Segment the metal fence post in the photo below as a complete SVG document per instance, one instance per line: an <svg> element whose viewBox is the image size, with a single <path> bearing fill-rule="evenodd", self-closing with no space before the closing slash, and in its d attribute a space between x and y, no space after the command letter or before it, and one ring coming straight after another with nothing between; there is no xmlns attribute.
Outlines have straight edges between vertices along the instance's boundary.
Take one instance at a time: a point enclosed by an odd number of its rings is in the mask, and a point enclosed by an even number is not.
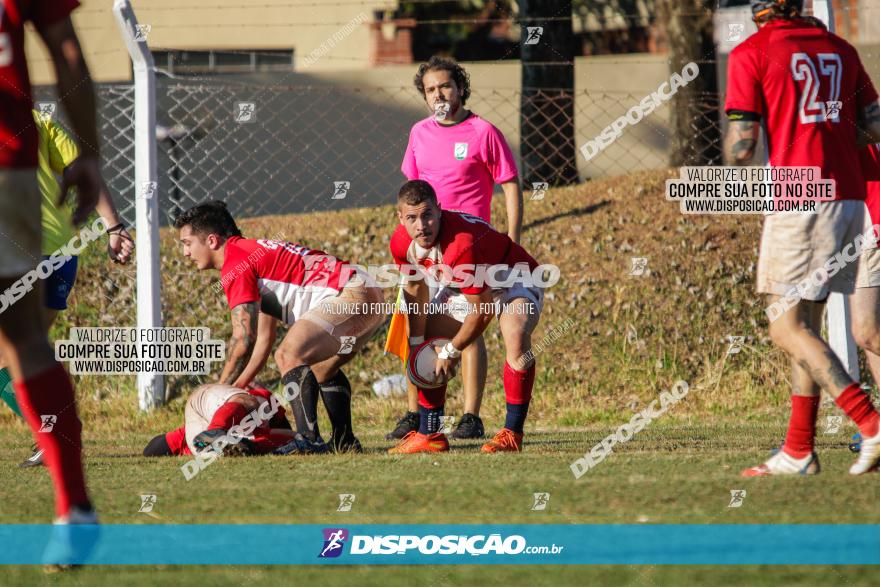
<svg viewBox="0 0 880 587"><path fill-rule="evenodd" d="M158 191L156 164L156 108L154 63L146 41L146 29L139 25L129 0L115 0L113 10L132 62L135 93L134 101L135 155L135 183L133 187L136 213L136 235L137 325L139 329L162 327L159 266L160 253L159 240ZM164 377L161 373L139 372L137 376L139 410L146 411L164 403Z"/></svg>

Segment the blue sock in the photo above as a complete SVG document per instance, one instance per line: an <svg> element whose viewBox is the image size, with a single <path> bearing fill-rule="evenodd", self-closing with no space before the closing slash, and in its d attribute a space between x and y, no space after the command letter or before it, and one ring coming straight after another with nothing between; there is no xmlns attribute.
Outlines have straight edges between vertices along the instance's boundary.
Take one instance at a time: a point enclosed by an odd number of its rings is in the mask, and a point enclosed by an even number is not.
<svg viewBox="0 0 880 587"><path fill-rule="evenodd" d="M420 421L419 428L419 433L427 435L435 433L441 428L441 419L440 417L444 415L444 407L434 408L426 408L420 405L419 408Z"/></svg>
<svg viewBox="0 0 880 587"><path fill-rule="evenodd" d="M507 403L506 405L507 413L506 411L505 428L506 428L514 432L522 434L524 425L528 412L529 404L515 404Z"/></svg>

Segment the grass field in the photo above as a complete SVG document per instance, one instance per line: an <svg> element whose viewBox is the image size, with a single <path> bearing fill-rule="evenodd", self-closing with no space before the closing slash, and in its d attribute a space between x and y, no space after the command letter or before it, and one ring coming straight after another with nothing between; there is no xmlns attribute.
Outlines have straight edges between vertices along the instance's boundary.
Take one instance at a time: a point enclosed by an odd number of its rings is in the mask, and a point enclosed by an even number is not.
<svg viewBox="0 0 880 587"><path fill-rule="evenodd" d="M218 462L187 483L179 468L185 459L143 459L140 451L152 436L181 425L185 395L199 379L171 378L171 402L148 415L136 411L133 377L79 377L77 388L85 431L87 475L103 523L573 523L744 523L880 523L878 476L852 478L845 472L855 457L845 448L855 428L845 425L835 434L819 434L819 450L824 473L814 478L743 480L739 470L762 461L785 435L787 364L768 342L762 302L754 293L754 266L760 221L750 217L684 217L662 197L663 171L593 182L548 194L544 202L527 202L524 244L542 262L557 262L564 278L550 293L535 341L570 318L575 324L538 357L538 376L522 455L481 455L476 442L454 443L452 453L436 456L388 457L383 436L404 409L403 399L382 400L371 395L369 383L400 368L398 360L382 356L378 339L346 369L354 386L354 423L367 451L365 455L300 458L265 457ZM877 585L876 569L817 567L437 567L411 568L297 569L237 567L90 568L50 580L32 567L0 568L0 584L171 585L267 583L306 579L321 585L597 584L602 585ZM278 234L362 263L388 263L387 238L395 221L390 206L309 215L264 218L242 222L246 237ZM31 445L25 426L0 409L0 521L7 524L48 522L51 515L51 487L45 471L16 469ZM85 256L71 308L53 330L53 337L66 337L69 326L134 325L133 278L94 253ZM222 299L209 287L216 274L193 274L176 249L172 232L162 235L163 312L166 326L211 326L214 338L229 337L228 318ZM680 378L691 383L688 397L577 481L568 465ZM494 324L487 335L491 366L483 413L488 431L495 431L503 415L500 338ZM631 257L647 257L649 272L641 277L629 276ZM530 511L534 491L551 493L547 511ZM358 496L352 512L336 512L339 492ZM446 413L461 416L461 397L454 382ZM139 512L141 494L156 494L157 503L151 516ZM742 352L728 355L728 334L746 337ZM748 491L741 508L728 508L733 489ZM271 360L264 379L272 384L279 377ZM840 413L835 407L823 407L819 418Z"/></svg>
<svg viewBox="0 0 880 587"><path fill-rule="evenodd" d="M782 435L781 422L705 423L670 416L653 424L578 481L567 466L611 430L609 426L592 426L588 429L532 433L522 455L481 455L475 442L455 443L450 454L408 457L383 454L388 444L376 430L362 433L368 454L321 457L262 457L221 461L186 482L179 469L185 458L145 459L138 454L152 433L119 423L86 434L89 483L104 523L126 524L249 523L288 524L322 523L706 523L879 523L877 476L852 478L845 472L853 457L846 447L849 430L822 437L819 448L824 472L816 478L744 480L737 475L742 468L761 460ZM713 584L768 585L781 583L868 585L877 578L865 568L691 568L659 567L544 568L534 567L431 568L418 584L457 585L476 573L485 583L575 584L587 579L633 585L670 585L708 581ZM315 569L162 567L160 572L126 568L122 570L90 568L53 580L53 584L195 585L236 583L319 576L319 584L405 584L415 571L380 567L319 571ZM4 495L11 497L0 502L0 518L5 523L47 522L50 516L51 488L45 471L15 469L29 447L23 427L4 428L0 456ZM38 567L2 569L5 584L33 584L42 578ZM547 511L530 511L534 491L551 493ZM339 492L357 495L352 512L337 512ZM141 493L158 496L152 514L138 513ZM728 508L731 489L747 490L742 507Z"/></svg>

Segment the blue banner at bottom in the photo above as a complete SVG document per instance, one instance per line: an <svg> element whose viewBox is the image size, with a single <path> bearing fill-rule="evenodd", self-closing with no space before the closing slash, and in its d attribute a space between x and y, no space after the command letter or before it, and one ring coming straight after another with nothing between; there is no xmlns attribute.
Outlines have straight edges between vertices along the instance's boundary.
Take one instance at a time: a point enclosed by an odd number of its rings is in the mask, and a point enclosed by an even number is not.
<svg viewBox="0 0 880 587"><path fill-rule="evenodd" d="M188 564L213 565L295 565L334 564L338 565L449 564L535 564L754 565L880 564L880 526L874 525L363 525L106 525L96 526L0 525L0 564L18 564L165 565Z"/></svg>

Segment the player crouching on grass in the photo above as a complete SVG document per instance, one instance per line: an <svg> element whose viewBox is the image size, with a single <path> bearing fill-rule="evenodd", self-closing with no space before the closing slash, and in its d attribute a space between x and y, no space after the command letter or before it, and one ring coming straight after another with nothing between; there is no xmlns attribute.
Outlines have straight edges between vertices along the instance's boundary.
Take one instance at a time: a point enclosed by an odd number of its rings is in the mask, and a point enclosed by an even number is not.
<svg viewBox="0 0 880 587"><path fill-rule="evenodd" d="M333 446L337 451L359 450L360 444L352 431L350 405L352 388L340 368L355 356L384 321L382 292L369 277L348 264L326 253L284 241L244 239L223 202L215 201L197 205L182 213L175 221L183 247L183 254L194 262L199 270L219 269L232 320L232 336L227 348L227 359L219 382L243 389L265 363L272 346L260 335L260 323L270 329L273 318L291 326L274 355L281 377L282 390L290 387L300 391L290 402L298 433L314 445L311 450L302 446L298 452L326 452L326 447L319 433L317 418L317 399L320 391L333 427L332 436Z"/></svg>
<svg viewBox="0 0 880 587"><path fill-rule="evenodd" d="M505 425L481 450L487 453L521 451L524 427L535 377L535 362L531 352L531 335L539 320L543 302L543 290L524 281L512 282L507 278L518 269L534 270L540 266L522 247L478 217L463 213L441 210L435 193L428 181L412 180L404 184L398 195L398 226L391 239L390 248L395 261L405 271L416 267L426 270L436 265L446 266L439 274L444 287L433 302L444 302L434 314L423 311L428 302L429 285L422 279L409 279L404 286L404 297L408 308L416 309L407 313L410 349L422 343L426 337L449 337L452 341L439 349L435 372L445 381L454 376L462 351L482 334L500 308L499 324L506 350L503 378L507 409ZM419 430L410 432L389 452L393 454L448 451L449 445L446 436L439 431L445 403L446 383L435 389L419 389ZM453 273L475 277L484 270L508 286L492 289L481 282L450 279L448 268ZM467 308L464 313L449 309L463 306Z"/></svg>
<svg viewBox="0 0 880 587"><path fill-rule="evenodd" d="M285 415L284 408L279 405L272 406L270 401L271 393L264 388L256 386L245 390L232 386L220 384L207 384L197 387L188 399L185 410L185 425L173 431L155 436L144 449L143 455L147 457L195 454L210 448L213 442L222 436L226 436L233 427L241 424L250 413L255 430L237 442L231 441L220 451L223 456L244 456L270 453L291 442L295 435Z"/></svg>

